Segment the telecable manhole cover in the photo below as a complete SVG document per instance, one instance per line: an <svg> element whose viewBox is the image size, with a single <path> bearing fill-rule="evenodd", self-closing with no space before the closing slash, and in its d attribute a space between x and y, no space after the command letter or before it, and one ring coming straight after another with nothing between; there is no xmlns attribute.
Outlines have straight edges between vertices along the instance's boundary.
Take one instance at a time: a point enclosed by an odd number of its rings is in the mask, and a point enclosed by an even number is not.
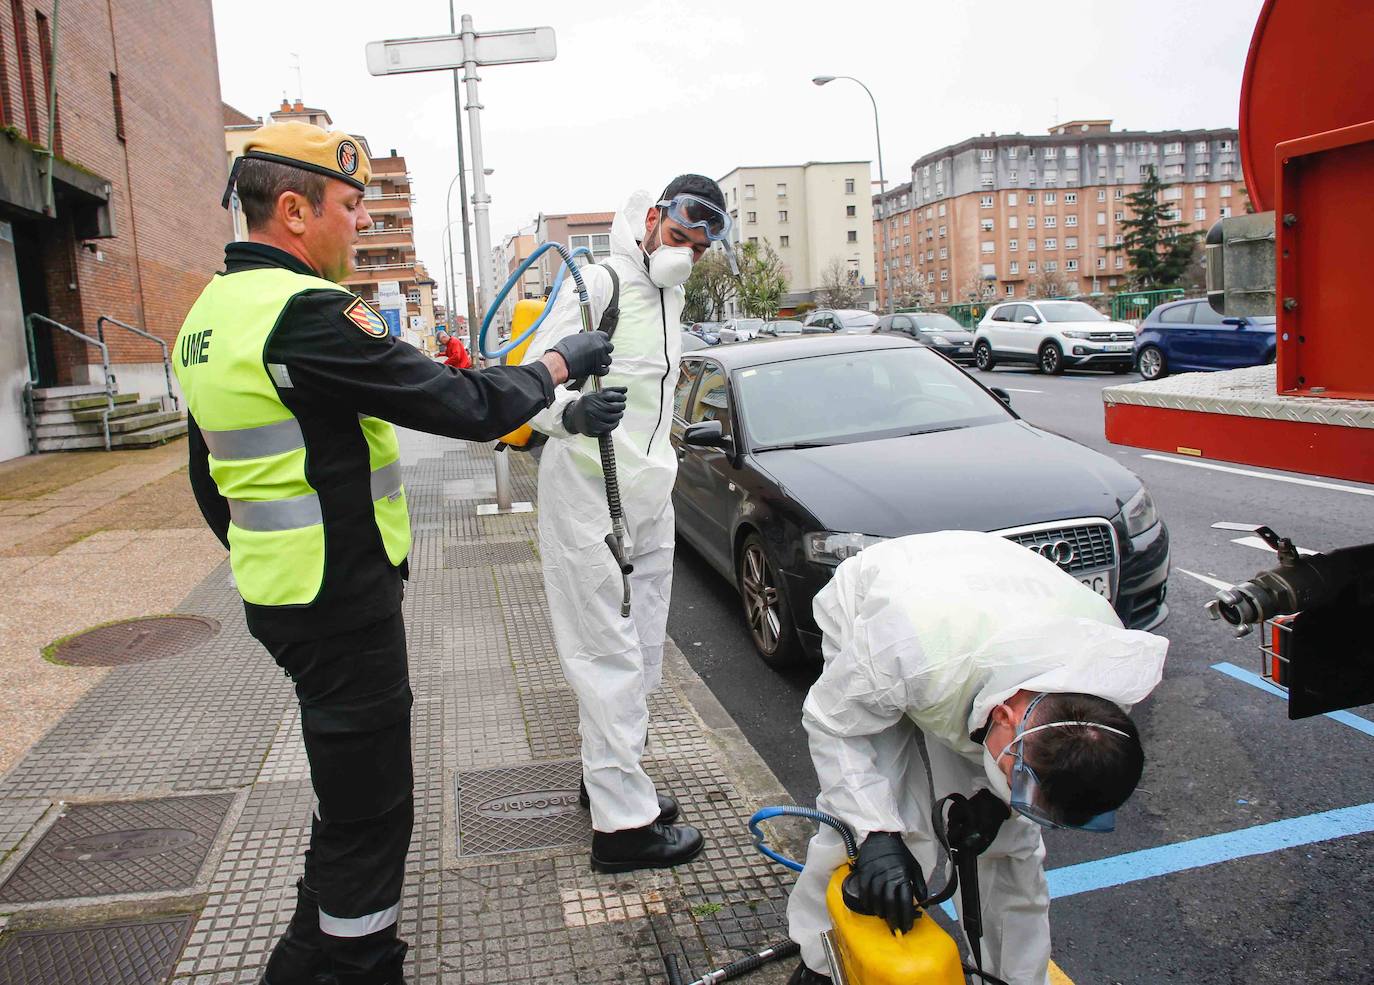
<svg viewBox="0 0 1374 985"><path fill-rule="evenodd" d="M195 919L193 914L177 918L121 923L61 930L11 932L0 950L0 985L154 985L168 980Z"/></svg>
<svg viewBox="0 0 1374 985"><path fill-rule="evenodd" d="M511 541L509 542L475 543L464 543L446 547L444 553L444 568L451 569L530 562L536 560L531 544L527 541Z"/></svg>
<svg viewBox="0 0 1374 985"><path fill-rule="evenodd" d="M207 795L140 801L69 805L65 812L43 836L0 888L0 902L31 902L189 888L193 886L232 801L232 795Z"/></svg>
<svg viewBox="0 0 1374 985"><path fill-rule="evenodd" d="M112 666L151 661L175 655L202 643L218 634L221 625L215 620L199 616L170 615L135 619L102 626L68 637L49 646L45 652L46 657L56 663L75 666Z"/></svg>
<svg viewBox="0 0 1374 985"><path fill-rule="evenodd" d="M464 856L506 853L566 845L586 846L591 839L590 815L578 803L581 761L574 760L460 773L457 778L458 855Z"/></svg>

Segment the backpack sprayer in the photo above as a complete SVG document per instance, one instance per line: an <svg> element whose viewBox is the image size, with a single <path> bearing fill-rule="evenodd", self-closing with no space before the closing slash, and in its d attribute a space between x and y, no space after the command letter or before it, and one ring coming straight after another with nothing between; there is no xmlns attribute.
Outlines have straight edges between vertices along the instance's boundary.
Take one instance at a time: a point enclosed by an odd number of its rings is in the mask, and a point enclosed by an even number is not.
<svg viewBox="0 0 1374 985"><path fill-rule="evenodd" d="M991 844L997 829L978 822L969 800L960 794L951 794L937 801L931 815L936 838L951 866L942 889L916 902L918 916L909 933L892 932L883 918L869 914L859 898L853 872L860 851L854 831L846 822L828 813L804 807L776 806L761 808L748 822L757 850L792 871L801 872L804 866L769 847L759 826L764 820L784 816L800 817L831 826L842 838L848 861L833 872L825 897L833 928L823 933L821 941L834 985L964 985L967 973L990 985L1008 984L981 969L981 914L976 859ZM692 980L691 985L718 985L769 962L796 954L800 947L789 939ZM960 889L964 929L975 965L963 966L955 940L932 919L922 919L924 911L948 900ZM684 985L675 955L664 956L668 985Z"/></svg>
<svg viewBox="0 0 1374 985"><path fill-rule="evenodd" d="M578 293L583 332L595 331L589 294L575 259L580 255L592 256L585 246L571 251L561 243L547 242L536 248L513 272L498 293L485 314L479 334L479 350L484 359L498 359L528 343L553 308L566 273L571 272ZM535 261L552 249L563 259L542 312L524 331L499 348L489 349L487 339L493 318L511 290ZM631 598L629 575L633 569L626 559L624 550L625 530L612 435L608 433L597 436L599 452L612 528L605 541L622 575L623 595L621 610L622 618L630 616ZM601 390L600 379L592 375L590 384L596 393Z"/></svg>

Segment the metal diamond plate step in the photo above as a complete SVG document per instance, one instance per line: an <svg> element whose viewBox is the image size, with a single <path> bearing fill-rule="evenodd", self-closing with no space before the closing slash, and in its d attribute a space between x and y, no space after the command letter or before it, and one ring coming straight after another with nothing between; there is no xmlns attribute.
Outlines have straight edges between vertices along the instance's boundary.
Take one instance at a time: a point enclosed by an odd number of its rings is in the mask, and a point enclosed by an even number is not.
<svg viewBox="0 0 1374 985"><path fill-rule="evenodd" d="M31 902L189 888L193 886L231 804L233 795L225 794L110 803L70 805L0 888L0 902Z"/></svg>
<svg viewBox="0 0 1374 985"><path fill-rule="evenodd" d="M590 815L577 804L582 765L578 759L559 762L529 764L517 767L464 772L457 775L457 815L459 856L470 856L516 852L568 845L589 846L591 832Z"/></svg>
<svg viewBox="0 0 1374 985"><path fill-rule="evenodd" d="M168 981L194 920L194 914L172 919L117 923L64 930L15 932L7 935L0 945L0 985L160 985Z"/></svg>

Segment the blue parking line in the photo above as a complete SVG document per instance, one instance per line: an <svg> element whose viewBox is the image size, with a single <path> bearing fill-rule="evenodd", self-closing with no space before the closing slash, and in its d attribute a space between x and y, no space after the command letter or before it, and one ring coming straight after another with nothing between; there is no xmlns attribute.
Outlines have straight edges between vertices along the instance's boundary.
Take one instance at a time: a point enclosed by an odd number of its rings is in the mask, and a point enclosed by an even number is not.
<svg viewBox="0 0 1374 985"><path fill-rule="evenodd" d="M1047 871L1051 899L1057 899L1220 863L1314 843L1374 831L1374 802L1265 824Z"/></svg>
<svg viewBox="0 0 1374 985"><path fill-rule="evenodd" d="M1286 692L1257 674L1243 669L1227 662L1212 665L1212 668L1235 679L1287 700L1288 696ZM1374 738L1374 722L1342 710L1325 713L1326 717L1352 728Z"/></svg>

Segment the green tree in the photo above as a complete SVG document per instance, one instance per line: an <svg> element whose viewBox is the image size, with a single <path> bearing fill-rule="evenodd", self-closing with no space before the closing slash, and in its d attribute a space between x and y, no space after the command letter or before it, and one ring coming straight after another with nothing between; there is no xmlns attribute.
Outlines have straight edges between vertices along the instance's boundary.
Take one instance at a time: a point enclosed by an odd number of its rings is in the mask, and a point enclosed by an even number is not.
<svg viewBox="0 0 1374 985"><path fill-rule="evenodd" d="M1188 231L1177 219L1177 206L1161 201L1160 194L1165 187L1152 165L1141 188L1127 196L1133 215L1121 223L1124 232L1123 242L1107 249L1126 253L1131 266L1131 285L1133 289L1167 288L1177 285L1192 261L1199 233Z"/></svg>
<svg viewBox="0 0 1374 985"><path fill-rule="evenodd" d="M684 321L722 320L724 312L730 300L735 297L736 286L725 255L718 251L710 250L692 267L692 272L684 287L686 297L683 315Z"/></svg>
<svg viewBox="0 0 1374 985"><path fill-rule="evenodd" d="M771 319L775 317L788 287L785 267L773 247L765 240L762 245L753 242L735 245L738 272L735 295L744 314L749 317Z"/></svg>

